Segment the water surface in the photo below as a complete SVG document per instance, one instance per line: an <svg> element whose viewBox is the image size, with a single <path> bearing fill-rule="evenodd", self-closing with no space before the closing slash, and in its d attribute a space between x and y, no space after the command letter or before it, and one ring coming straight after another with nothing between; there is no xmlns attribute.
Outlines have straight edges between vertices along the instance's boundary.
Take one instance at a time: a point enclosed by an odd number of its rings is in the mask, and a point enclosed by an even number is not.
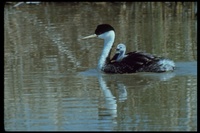
<svg viewBox="0 0 200 133"><path fill-rule="evenodd" d="M4 127L6 131L197 131L197 22L192 9L194 5L190 3L183 6L171 7L161 2L148 3L111 3L91 3L86 2L82 3L41 3L37 5L22 4L14 9L12 4L4 6L4 119ZM127 47L127 52L137 50L144 51L169 58L175 61L176 67L175 72L158 73L110 74L99 73L96 69L97 64L103 45L103 40L97 39L80 40L81 37L93 34L97 25L102 23L109 23L115 28L116 34L116 38L114 48L120 43L125 43Z"/></svg>

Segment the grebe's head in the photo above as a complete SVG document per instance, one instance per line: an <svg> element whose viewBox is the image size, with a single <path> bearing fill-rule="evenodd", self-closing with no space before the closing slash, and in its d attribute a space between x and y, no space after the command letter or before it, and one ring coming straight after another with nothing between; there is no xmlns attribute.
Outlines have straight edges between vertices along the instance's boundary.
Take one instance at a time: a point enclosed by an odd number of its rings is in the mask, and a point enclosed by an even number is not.
<svg viewBox="0 0 200 133"><path fill-rule="evenodd" d="M116 60L114 61L119 62L125 57L126 47L124 44L118 44L116 49L116 53L115 56L117 56Z"/></svg>
<svg viewBox="0 0 200 133"><path fill-rule="evenodd" d="M118 44L116 49L116 53L125 53L126 49L126 46L123 44Z"/></svg>
<svg viewBox="0 0 200 133"><path fill-rule="evenodd" d="M98 25L95 31L95 34L88 36L87 36L81 39L86 39L96 37L103 39L112 38L110 37L115 37L115 34L114 29L111 25L107 24L102 24Z"/></svg>

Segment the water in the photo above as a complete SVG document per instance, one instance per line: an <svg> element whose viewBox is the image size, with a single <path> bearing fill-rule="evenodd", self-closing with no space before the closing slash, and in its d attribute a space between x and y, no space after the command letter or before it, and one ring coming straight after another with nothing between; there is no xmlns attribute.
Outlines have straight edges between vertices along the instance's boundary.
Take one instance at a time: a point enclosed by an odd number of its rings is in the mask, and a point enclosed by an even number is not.
<svg viewBox="0 0 200 133"><path fill-rule="evenodd" d="M4 129L7 131L197 131L197 20L194 15L191 3L176 8L170 7L161 2L147 3L91 3L85 2L83 3L41 3L37 5L22 4L14 9L12 4L4 6L4 119ZM125 43L127 48L127 52L137 50L144 51L175 60L176 68L174 72L158 73L110 74L99 73L96 69L97 64L102 48L103 41L99 39L80 40L81 37L93 34L97 25L103 23L109 23L115 28L116 34L116 38L114 48L120 43Z"/></svg>

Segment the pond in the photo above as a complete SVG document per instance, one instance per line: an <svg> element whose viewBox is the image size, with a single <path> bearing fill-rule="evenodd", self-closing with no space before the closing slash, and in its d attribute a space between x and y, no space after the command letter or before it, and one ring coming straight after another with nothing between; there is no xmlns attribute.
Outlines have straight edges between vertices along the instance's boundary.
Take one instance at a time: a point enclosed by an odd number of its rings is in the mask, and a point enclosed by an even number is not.
<svg viewBox="0 0 200 133"><path fill-rule="evenodd" d="M180 2L174 8L174 2L171 6L166 2L132 2L128 3L124 2L97 2L93 3L87 2L61 3L46 2L37 4L23 4L19 6L13 7L13 3L4 5L4 129L7 131L197 131L197 19L193 11L194 2L185 2L182 6ZM143 51L174 60L176 67L174 72L158 73L109 74L98 72L96 69L99 57L103 47L103 40L96 38L92 39L82 40L80 38L94 33L96 26L103 23L107 23L111 25L115 28L116 37L111 56L114 55L117 44L122 43L126 44L127 52L134 51Z"/></svg>

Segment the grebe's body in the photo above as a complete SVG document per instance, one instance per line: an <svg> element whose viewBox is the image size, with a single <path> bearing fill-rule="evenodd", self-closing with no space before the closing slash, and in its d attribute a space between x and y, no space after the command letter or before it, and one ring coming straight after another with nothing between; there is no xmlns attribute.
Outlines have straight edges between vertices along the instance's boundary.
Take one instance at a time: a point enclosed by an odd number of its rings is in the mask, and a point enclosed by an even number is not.
<svg viewBox="0 0 200 133"><path fill-rule="evenodd" d="M94 35L92 35L82 38L85 39L95 37L99 38L104 39L104 47L98 63L98 69L106 73L126 73L145 72L160 72L173 71L175 67L175 63L171 60L160 57L155 56L144 52L132 52L125 54L125 51L122 51L122 53L119 52L115 62L114 60L114 62L110 60L110 55L112 47L114 42L115 36L114 28L108 24L100 24L102 25L98 25Z"/></svg>

